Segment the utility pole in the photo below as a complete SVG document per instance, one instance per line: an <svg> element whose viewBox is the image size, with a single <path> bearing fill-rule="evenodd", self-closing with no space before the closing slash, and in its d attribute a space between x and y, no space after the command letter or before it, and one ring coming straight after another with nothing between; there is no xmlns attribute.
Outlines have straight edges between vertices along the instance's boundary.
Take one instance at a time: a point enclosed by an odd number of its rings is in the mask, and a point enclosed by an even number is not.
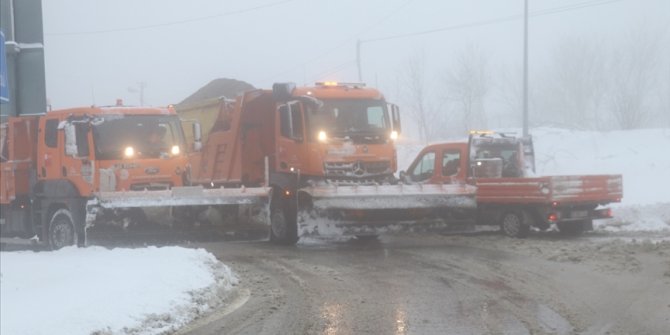
<svg viewBox="0 0 670 335"><path fill-rule="evenodd" d="M524 38L523 77L523 136L525 137L529 135L528 124L529 119L528 86L528 0L524 0Z"/></svg>
<svg viewBox="0 0 670 335"><path fill-rule="evenodd" d="M356 58L358 74L358 82L363 82L362 78L361 59L361 55L360 51L361 45L361 40L359 39L357 40L356 51Z"/></svg>
<svg viewBox="0 0 670 335"><path fill-rule="evenodd" d="M141 81L137 83L137 88L133 87L132 86L127 89L131 93L138 93L139 95L139 102L140 106L144 106L144 93L146 86L147 88L147 83L143 81Z"/></svg>

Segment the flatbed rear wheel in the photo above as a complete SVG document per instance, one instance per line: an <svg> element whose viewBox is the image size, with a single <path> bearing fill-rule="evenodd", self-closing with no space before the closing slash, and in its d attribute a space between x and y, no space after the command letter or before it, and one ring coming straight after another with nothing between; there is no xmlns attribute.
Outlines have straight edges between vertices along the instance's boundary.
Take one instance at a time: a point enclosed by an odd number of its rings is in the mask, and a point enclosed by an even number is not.
<svg viewBox="0 0 670 335"><path fill-rule="evenodd" d="M54 212L49 223L48 238L49 245L52 250L56 250L68 246L77 245L78 240L78 236L72 216L69 210L63 208Z"/></svg>
<svg viewBox="0 0 670 335"><path fill-rule="evenodd" d="M519 238L524 238L528 236L530 229L530 224L528 221L527 215L521 210L515 210L506 212L501 216L500 223L501 229L505 235L512 237Z"/></svg>

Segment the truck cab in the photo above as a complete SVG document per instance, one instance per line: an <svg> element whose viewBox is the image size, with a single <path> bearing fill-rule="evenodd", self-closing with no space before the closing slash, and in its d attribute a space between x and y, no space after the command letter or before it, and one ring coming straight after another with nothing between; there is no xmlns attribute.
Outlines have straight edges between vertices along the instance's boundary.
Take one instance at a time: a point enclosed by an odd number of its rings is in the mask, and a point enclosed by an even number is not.
<svg viewBox="0 0 670 335"><path fill-rule="evenodd" d="M2 237L33 237L37 240L49 243L52 248L83 243L85 237L86 203L100 193L148 190L165 190L188 182L190 168L185 153L186 148L180 121L174 111L168 108L144 108L115 106L77 108L52 111L40 116L11 117L2 126L2 188L0 203L2 207Z"/></svg>
<svg viewBox="0 0 670 335"><path fill-rule="evenodd" d="M175 113L169 109L149 108L112 107L108 108L85 108L67 109L49 113L40 119L40 129L44 129L44 145L38 145L38 180L50 181L67 179L81 196L91 196L97 192L169 189L174 186L181 186L187 178L188 164L185 152L185 143L180 121Z"/></svg>
<svg viewBox="0 0 670 335"><path fill-rule="evenodd" d="M318 83L313 87L294 87L280 84L275 86L275 95L279 102L276 108L276 146L277 158L275 162L275 171L287 173L298 170L306 178L313 182L320 181L343 184L358 183L391 182L397 167L397 159L394 142L400 131L400 121L397 107L386 102L383 96L378 90L366 87L362 84L325 82Z"/></svg>
<svg viewBox="0 0 670 335"><path fill-rule="evenodd" d="M505 234L516 237L525 237L532 226L542 229L548 229L554 223L563 234L576 235L592 228L592 219L611 218L611 210L605 206L610 203L620 202L623 195L621 175L595 175L539 176L535 174L535 155L531 137L522 138L509 134L486 131L477 131L470 134L468 141L441 143L427 146L420 152L406 172L401 173L403 182L425 184L468 184L476 187L477 210L477 223L487 225L500 225Z"/></svg>

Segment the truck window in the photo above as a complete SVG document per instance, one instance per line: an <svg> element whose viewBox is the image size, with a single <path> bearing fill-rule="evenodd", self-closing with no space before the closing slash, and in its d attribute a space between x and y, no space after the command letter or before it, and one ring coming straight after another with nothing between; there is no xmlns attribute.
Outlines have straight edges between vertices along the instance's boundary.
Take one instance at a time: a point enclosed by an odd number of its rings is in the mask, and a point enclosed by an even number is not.
<svg viewBox="0 0 670 335"><path fill-rule="evenodd" d="M177 116L171 115L113 115L109 114L95 121L92 128L94 147L90 150L94 150L96 159L101 160L115 160L124 158L124 148L133 147L138 157L149 158L159 158L170 152L172 146L186 147L180 121Z"/></svg>
<svg viewBox="0 0 670 335"><path fill-rule="evenodd" d="M296 103L294 104L290 104L289 107L291 110L292 132L292 138L300 140L304 139L303 138L302 114L301 111L300 104Z"/></svg>
<svg viewBox="0 0 670 335"><path fill-rule="evenodd" d="M78 151L78 157L89 157L89 148L88 137L89 127L87 123L75 123L75 128L76 140Z"/></svg>
<svg viewBox="0 0 670 335"><path fill-rule="evenodd" d="M424 154L421 158L417 164L410 173L412 181L418 182L423 181L428 179L432 176L434 172L435 160L435 152L430 151Z"/></svg>
<svg viewBox="0 0 670 335"><path fill-rule="evenodd" d="M46 119L45 130L45 142L46 146L52 148L56 148L57 146L58 123L59 123L57 119L48 119L47 121Z"/></svg>
<svg viewBox="0 0 670 335"><path fill-rule="evenodd" d="M367 122L369 126L382 129L387 128L386 125L385 110L380 106L370 106L367 110Z"/></svg>
<svg viewBox="0 0 670 335"><path fill-rule="evenodd" d="M448 150L443 152L442 163L442 176L454 176L458 174L460 166L460 157L461 155L459 150L453 149L455 150Z"/></svg>
<svg viewBox="0 0 670 335"><path fill-rule="evenodd" d="M300 104L296 103L285 105L280 106L279 110L280 118L280 131L282 136L290 138L297 140L302 140L303 138L302 114L301 111Z"/></svg>
<svg viewBox="0 0 670 335"><path fill-rule="evenodd" d="M349 100L335 99L324 99L322 107L317 110L307 113L306 126L310 139L321 131L325 131L329 138L348 138L357 141L385 141L391 128L386 104L383 100L361 99L353 99Z"/></svg>
<svg viewBox="0 0 670 335"><path fill-rule="evenodd" d="M286 137L291 137L291 119L287 105L283 105L279 107L280 121L280 130L281 136Z"/></svg>

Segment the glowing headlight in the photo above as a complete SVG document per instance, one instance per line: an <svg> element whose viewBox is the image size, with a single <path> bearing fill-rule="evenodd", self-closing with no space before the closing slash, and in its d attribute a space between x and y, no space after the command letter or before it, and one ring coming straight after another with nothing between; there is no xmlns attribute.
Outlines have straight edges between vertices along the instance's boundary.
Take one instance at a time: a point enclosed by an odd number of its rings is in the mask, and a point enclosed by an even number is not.
<svg viewBox="0 0 670 335"><path fill-rule="evenodd" d="M130 158L134 156L135 152L134 153L134 148L130 146L129 146L125 148L124 153L124 154L126 158Z"/></svg>
<svg viewBox="0 0 670 335"><path fill-rule="evenodd" d="M327 139L327 135L325 131L321 130L319 132L317 137L320 142L325 142Z"/></svg>
<svg viewBox="0 0 670 335"><path fill-rule="evenodd" d="M394 130L395 131L392 131L390 135L390 139L395 141L396 140L397 140L399 136L398 132Z"/></svg>
<svg viewBox="0 0 670 335"><path fill-rule="evenodd" d="M171 150L171 154L174 155L178 155L180 152L180 147L176 145L175 145L173 146L172 146Z"/></svg>

